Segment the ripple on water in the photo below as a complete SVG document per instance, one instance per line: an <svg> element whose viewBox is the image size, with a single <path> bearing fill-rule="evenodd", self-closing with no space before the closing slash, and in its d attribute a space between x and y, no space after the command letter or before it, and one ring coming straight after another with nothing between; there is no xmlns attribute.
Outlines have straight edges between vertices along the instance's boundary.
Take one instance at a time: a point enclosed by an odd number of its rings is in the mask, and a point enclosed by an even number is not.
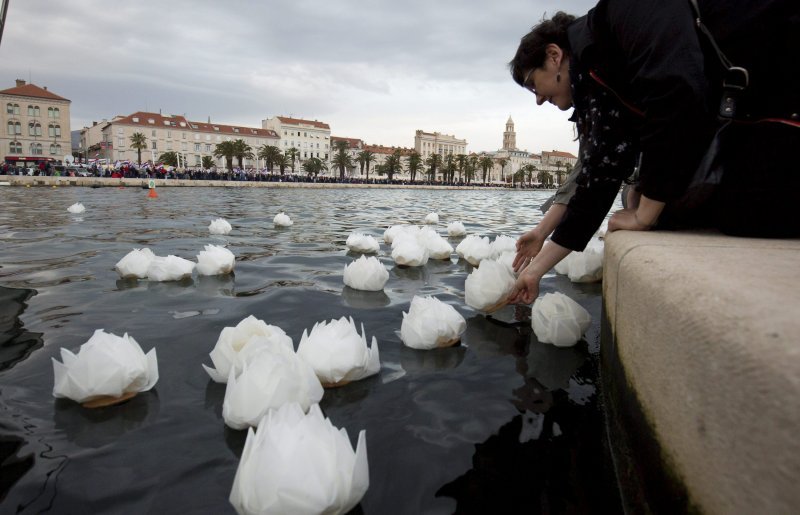
<svg viewBox="0 0 800 515"><path fill-rule="evenodd" d="M419 223L430 211L439 213L438 232L446 236L446 224L459 219L471 234L517 236L542 218L538 208L550 193L492 190L458 191L451 190L159 188L159 199L148 199L142 188L5 188L0 191L0 237L4 246L0 269L0 445L8 457L0 463L5 506L23 506L32 512L234 512L227 499L247 432L226 429L220 414L226 386L213 383L202 368L221 331L251 314L285 330L296 346L303 332L320 321L350 316L380 343L381 374L325 393L321 405L327 416L353 439L361 428L367 431L371 485L360 506L367 513L541 511L618 511L614 489L603 482L602 421L596 390L600 292L598 285L574 285L560 276L545 277L541 291L564 291L588 309L595 319L585 341L568 350L539 343L530 332L529 309L508 307L488 317L464 305L464 280L473 267L454 256L416 268L396 267L382 238L385 228L403 222ZM146 350L157 348L160 377L155 389L119 406L92 411L52 397L52 359L62 346L76 352L98 327L120 335L127 331ZM132 249L147 246L160 255L173 254L193 260L205 244L225 244L237 257L235 274L162 283L118 278L113 266ZM433 295L456 308L468 320L461 346L424 352L404 347L397 332L414 295ZM343 266L359 256L347 251L344 241L353 230L373 235L382 243L378 258L391 275L382 292L361 292L342 285ZM208 223L219 216L228 220L234 229L226 236L209 235ZM296 222L289 228L274 228L272 218L283 210ZM87 208L79 217L67 216L66 207L80 200Z"/></svg>

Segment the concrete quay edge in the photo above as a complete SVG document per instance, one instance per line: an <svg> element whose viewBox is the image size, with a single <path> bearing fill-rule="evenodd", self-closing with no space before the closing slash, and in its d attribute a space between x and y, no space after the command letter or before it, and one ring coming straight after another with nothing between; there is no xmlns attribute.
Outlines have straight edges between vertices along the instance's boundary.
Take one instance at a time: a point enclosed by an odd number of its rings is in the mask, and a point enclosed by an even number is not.
<svg viewBox="0 0 800 515"><path fill-rule="evenodd" d="M610 418L610 442L628 511L662 512L674 510L709 513L797 513L800 509L800 436L800 240L777 240L727 237L713 232L619 232L609 234L605 242L603 291L604 327L601 346L604 391ZM665 494L650 495L659 488L652 482L674 483ZM624 484L630 479L638 477L639 485Z"/></svg>
<svg viewBox="0 0 800 515"><path fill-rule="evenodd" d="M478 185L470 186L437 185L425 184L381 184L309 182L236 181L218 180L160 179L154 179L156 188L169 187L217 187L240 188L303 188L307 189L352 188L399 189L412 187L422 189L453 190L472 190L501 189L509 191L534 191L530 189L519 189L490 187ZM0 175L0 183L8 182L8 186L49 187L75 186L84 187L142 187L147 185L150 179L142 178L73 177L59 176L34 176ZM543 189L539 191L555 191Z"/></svg>

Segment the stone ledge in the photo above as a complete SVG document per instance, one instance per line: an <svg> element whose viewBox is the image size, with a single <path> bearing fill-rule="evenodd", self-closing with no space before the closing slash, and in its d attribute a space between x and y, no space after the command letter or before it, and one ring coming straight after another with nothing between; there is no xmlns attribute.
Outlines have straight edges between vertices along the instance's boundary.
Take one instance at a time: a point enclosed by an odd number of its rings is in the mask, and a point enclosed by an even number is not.
<svg viewBox="0 0 800 515"><path fill-rule="evenodd" d="M601 349L614 349L614 355L603 358L618 360L623 378L610 378L632 392L659 447L661 463L685 487L688 505L708 513L787 513L800 511L800 437L800 316L800 241L733 238L714 233L626 232L611 233L606 240L603 285L604 312L608 326Z"/></svg>

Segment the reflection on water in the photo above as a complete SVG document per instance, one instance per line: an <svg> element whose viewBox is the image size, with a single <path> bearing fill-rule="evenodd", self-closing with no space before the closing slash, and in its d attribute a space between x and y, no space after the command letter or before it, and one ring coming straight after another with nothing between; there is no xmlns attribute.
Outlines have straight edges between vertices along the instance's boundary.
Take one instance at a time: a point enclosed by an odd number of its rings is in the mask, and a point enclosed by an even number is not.
<svg viewBox="0 0 800 515"><path fill-rule="evenodd" d="M11 511L68 513L233 513L227 499L247 432L227 429L220 415L226 386L212 382L202 368L222 329L252 314L285 330L296 346L303 331L320 321L350 316L380 343L381 372L376 376L325 392L320 406L335 425L346 428L351 439L366 428L371 486L356 512L387 513L607 512L619 510L614 485L606 479L602 443L603 422L596 389L600 299L599 285L574 285L561 276L548 275L541 291L563 291L592 312L595 323L578 346L564 350L538 342L530 329L529 308L507 307L490 316L476 313L464 304L464 281L472 266L456 257L411 268L395 267L389 246L382 244L377 256L391 274L382 292L361 292L342 285L342 270L355 256L343 245L350 231L366 232L381 241L384 228L405 220L416 223L432 210L440 213L439 233L445 235L447 222L460 219L472 234L517 236L541 217L536 208L548 195L540 192L396 190L305 190L162 188L157 199L148 199L140 188L3 188L0 194L5 209L0 214L0 459L0 498ZM146 349L157 348L160 378L155 388L117 406L92 411L52 396L52 359L62 346L76 352L98 327L117 334L128 332ZM234 274L164 283L119 279L113 265L132 249L147 246L160 255L172 254L192 260L208 243L225 245L238 257ZM409 350L399 339L400 323L414 295L433 295L456 308L468 321L461 345L429 351ZM225 217L234 228L228 236L211 236L207 228L211 219ZM283 209L295 222L291 228L274 228L272 218ZM87 209L80 217L67 216L66 207L80 200Z"/></svg>

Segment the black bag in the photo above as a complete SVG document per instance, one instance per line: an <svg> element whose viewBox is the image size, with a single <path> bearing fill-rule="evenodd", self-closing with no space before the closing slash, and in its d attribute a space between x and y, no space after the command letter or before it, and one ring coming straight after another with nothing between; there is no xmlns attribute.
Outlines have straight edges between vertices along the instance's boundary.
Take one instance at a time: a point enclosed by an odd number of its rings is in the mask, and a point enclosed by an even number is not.
<svg viewBox="0 0 800 515"><path fill-rule="evenodd" d="M724 170L724 157L725 140L732 122L729 120L724 122L715 134L687 187L683 195L677 200L670 202L670 211L680 218L690 216L703 206L709 203L722 181Z"/></svg>

